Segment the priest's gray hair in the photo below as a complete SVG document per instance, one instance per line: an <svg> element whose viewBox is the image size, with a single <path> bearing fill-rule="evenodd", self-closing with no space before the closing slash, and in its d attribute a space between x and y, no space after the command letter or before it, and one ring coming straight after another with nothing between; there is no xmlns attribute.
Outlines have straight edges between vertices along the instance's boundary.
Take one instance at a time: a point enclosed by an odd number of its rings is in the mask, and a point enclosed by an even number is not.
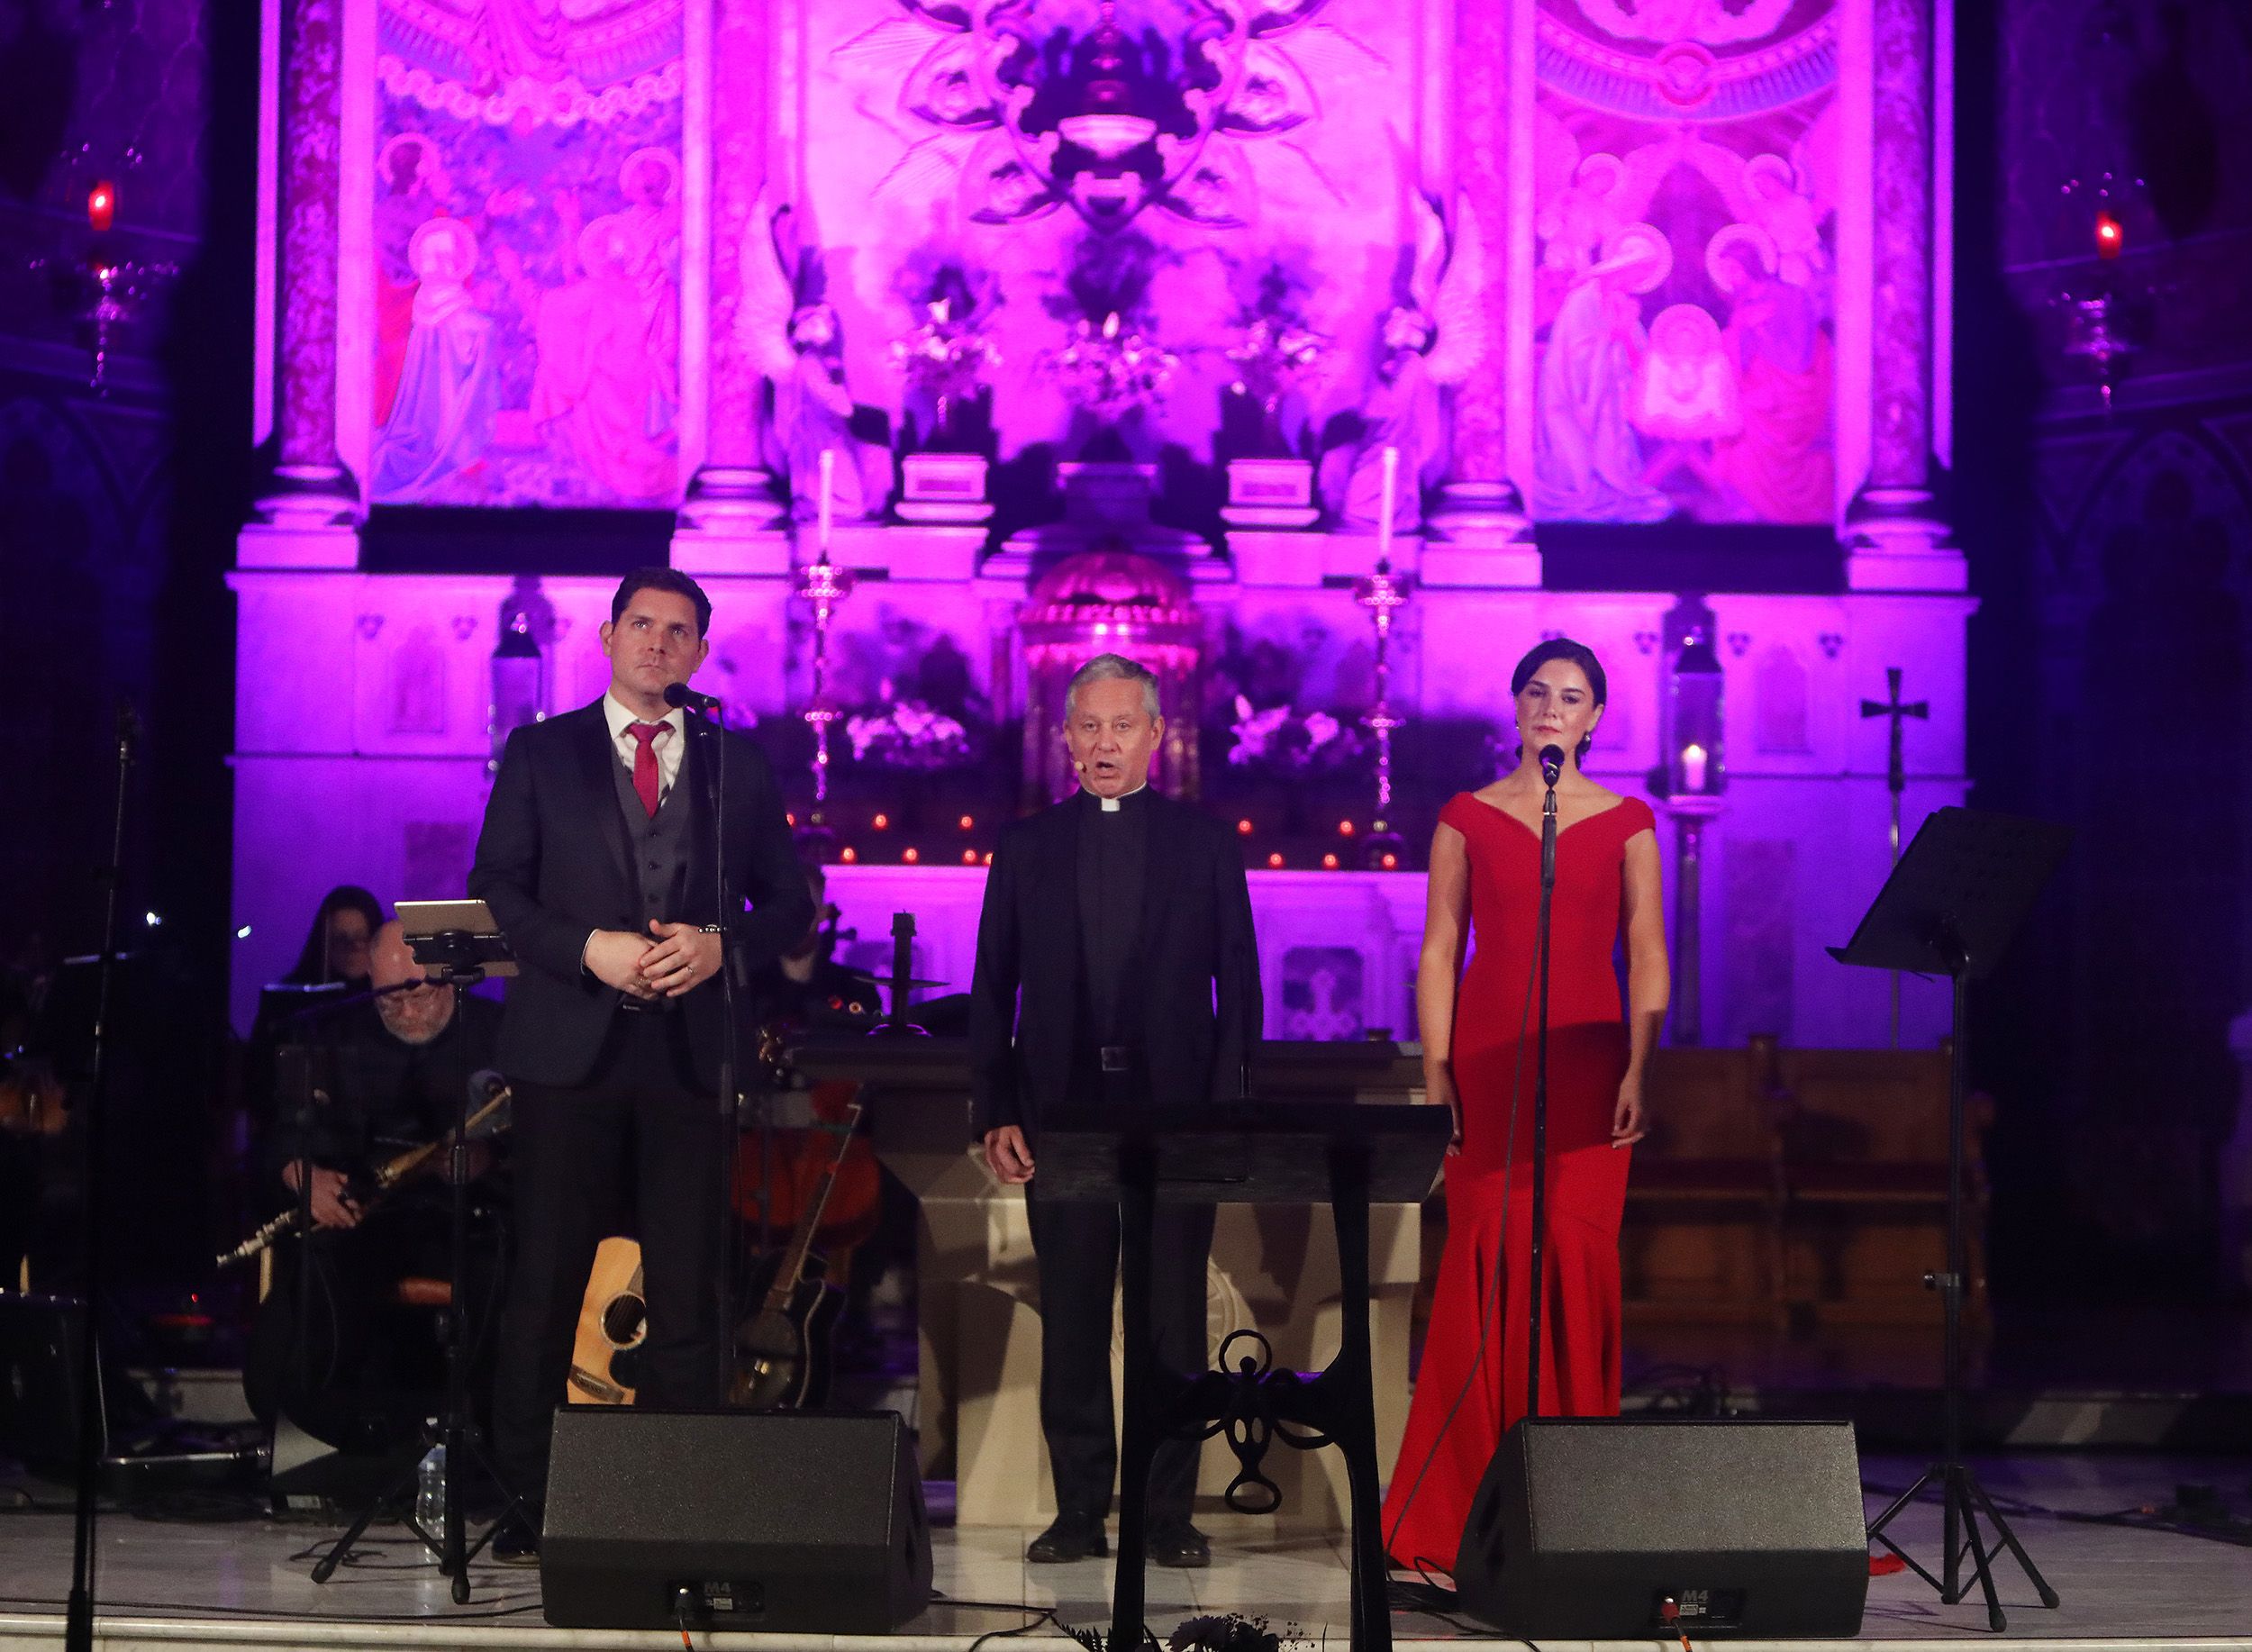
<svg viewBox="0 0 2252 1652"><path fill-rule="evenodd" d="M1105 652L1086 662L1071 678L1066 695L1065 720L1067 726L1075 716L1076 694L1084 685L1103 680L1124 680L1137 683L1141 686L1144 712L1153 722L1161 715L1158 677L1145 667L1114 652Z"/></svg>

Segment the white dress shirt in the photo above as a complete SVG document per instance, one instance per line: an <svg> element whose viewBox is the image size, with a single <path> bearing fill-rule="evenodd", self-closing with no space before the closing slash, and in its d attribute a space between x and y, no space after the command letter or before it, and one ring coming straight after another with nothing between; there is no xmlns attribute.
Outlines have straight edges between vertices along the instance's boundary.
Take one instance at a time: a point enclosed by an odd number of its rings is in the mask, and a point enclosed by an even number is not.
<svg viewBox="0 0 2252 1652"><path fill-rule="evenodd" d="M659 732L650 742L658 765L660 799L670 792L678 776L685 750L685 710L674 707L659 722ZM644 721L610 693L605 691L602 703L614 748L630 775L637 758L639 741L630 731L630 725Z"/></svg>

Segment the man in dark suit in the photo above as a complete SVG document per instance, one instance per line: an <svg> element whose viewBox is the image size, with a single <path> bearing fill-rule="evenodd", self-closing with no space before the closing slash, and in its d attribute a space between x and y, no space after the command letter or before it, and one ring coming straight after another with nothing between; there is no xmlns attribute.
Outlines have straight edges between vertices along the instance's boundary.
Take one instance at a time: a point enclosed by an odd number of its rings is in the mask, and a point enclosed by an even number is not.
<svg viewBox="0 0 2252 1652"><path fill-rule="evenodd" d="M759 966L804 933L813 910L768 764L750 741L666 705L666 688L688 680L708 655L709 600L692 578L665 567L627 575L600 635L613 674L602 701L512 733L493 786L468 889L489 903L522 967L509 990L497 1062L513 1085L517 1245L503 1319L495 1403L495 1457L512 1487L537 1508L543 1503L551 1412L564 1396L577 1320L598 1242L629 1210L642 1247L648 1323L641 1394L654 1406L712 1405L722 1398L718 1271L722 1165L735 1147L717 1102L723 1012L719 970ZM537 1535L510 1527L495 1541L501 1558L526 1557ZM717 841L718 785L724 767L726 842Z"/></svg>
<svg viewBox="0 0 2252 1652"><path fill-rule="evenodd" d="M1067 695L1064 734L1082 786L1074 797L1005 828L995 849L983 906L970 1014L974 1122L990 1167L1003 1183L1024 1185L1040 1278L1042 1321L1040 1411L1054 1480L1058 1517L1027 1549L1031 1562L1063 1562L1108 1553L1103 1526L1118 1467L1109 1374L1112 1294L1121 1244L1116 1208L1043 1200L1034 1166L1042 1110L1067 1101L1124 1107L1235 1098L1261 1029L1262 1003L1249 890L1234 836L1219 821L1148 786L1149 764L1165 733L1154 675L1135 662L1106 653L1080 669ZM1166 1206L1157 1212L1152 1276L1152 1330L1157 1357L1186 1375L1207 1366L1205 1275L1213 1222L1212 1207ZM1199 1452L1194 1444L1168 1440L1159 1449L1149 1484L1149 1558L1175 1567L1209 1565L1209 1543L1190 1521Z"/></svg>

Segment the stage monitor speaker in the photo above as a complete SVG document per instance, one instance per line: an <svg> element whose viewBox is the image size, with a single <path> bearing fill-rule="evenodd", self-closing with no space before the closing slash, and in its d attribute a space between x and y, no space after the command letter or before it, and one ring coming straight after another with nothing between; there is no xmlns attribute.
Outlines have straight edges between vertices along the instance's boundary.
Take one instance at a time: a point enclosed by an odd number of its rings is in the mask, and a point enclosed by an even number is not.
<svg viewBox="0 0 2252 1652"><path fill-rule="evenodd" d="M1867 1584L1867 1547L1857 1451L1849 1423L1793 1421L1546 1419L1512 1427L1495 1453L1474 1500L1454 1571L1460 1608L1520 1638L1632 1639L1666 1634L1666 1601L1676 1602L1680 1630L1692 1636L1853 1637L1859 1631Z"/></svg>
<svg viewBox="0 0 2252 1652"><path fill-rule="evenodd" d="M635 1407L564 1406L555 1422L540 1566L546 1621L556 1628L627 1629L677 1627L767 1632L890 1633L922 1610L931 1597L932 1556L919 1473L906 1427L896 1413L670 1411Z"/></svg>

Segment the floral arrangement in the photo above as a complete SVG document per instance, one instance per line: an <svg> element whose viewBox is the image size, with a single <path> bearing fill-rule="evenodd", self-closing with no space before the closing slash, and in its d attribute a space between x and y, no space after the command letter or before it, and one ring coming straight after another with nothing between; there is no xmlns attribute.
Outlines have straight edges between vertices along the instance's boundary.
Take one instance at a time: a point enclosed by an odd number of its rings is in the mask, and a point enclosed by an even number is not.
<svg viewBox="0 0 2252 1652"><path fill-rule="evenodd" d="M1182 1620L1162 1643L1167 1652L1310 1652L1311 1644L1298 1626L1291 1623L1277 1631L1266 1617L1230 1613L1195 1615ZM1099 1627L1063 1626L1067 1634L1087 1652L1136 1652L1157 1644L1145 1631L1137 1647L1113 1647L1105 1630Z"/></svg>
<svg viewBox="0 0 2252 1652"><path fill-rule="evenodd" d="M962 722L919 701L909 699L886 704L880 712L848 717L845 726L855 762L871 761L896 768L930 772L964 766L974 759L968 731Z"/></svg>
<svg viewBox="0 0 2252 1652"><path fill-rule="evenodd" d="M1263 709L1255 708L1247 697L1239 694L1233 703L1237 720L1230 726L1233 740L1228 755L1230 766L1247 768L1269 768L1294 775L1343 767L1360 756L1364 746L1357 730L1323 712L1297 713L1287 702Z"/></svg>
<svg viewBox="0 0 2252 1652"><path fill-rule="evenodd" d="M889 349L894 365L904 374L909 386L930 397L940 410L942 423L949 404L974 396L982 385L984 374L1002 359L992 340L976 328L970 316L956 317L954 299L944 295L930 300L923 307L925 319L904 338L893 340Z"/></svg>
<svg viewBox="0 0 2252 1652"><path fill-rule="evenodd" d="M1252 319L1245 328L1241 343L1225 352L1228 359L1237 366L1238 377L1229 387L1231 393L1254 399L1270 421L1281 399L1321 357L1330 341L1327 337L1289 319L1262 315Z"/></svg>
<svg viewBox="0 0 2252 1652"><path fill-rule="evenodd" d="M1047 359L1058 376L1062 392L1068 399L1109 420L1160 399L1178 366L1178 358L1138 332L1125 330L1117 311L1111 311L1098 325L1083 317L1074 324L1069 342Z"/></svg>
<svg viewBox="0 0 2252 1652"><path fill-rule="evenodd" d="M1294 1624L1277 1631L1265 1617L1230 1613L1194 1616L1183 1620L1166 1639L1167 1652L1285 1652L1287 1647L1305 1646L1305 1640Z"/></svg>

